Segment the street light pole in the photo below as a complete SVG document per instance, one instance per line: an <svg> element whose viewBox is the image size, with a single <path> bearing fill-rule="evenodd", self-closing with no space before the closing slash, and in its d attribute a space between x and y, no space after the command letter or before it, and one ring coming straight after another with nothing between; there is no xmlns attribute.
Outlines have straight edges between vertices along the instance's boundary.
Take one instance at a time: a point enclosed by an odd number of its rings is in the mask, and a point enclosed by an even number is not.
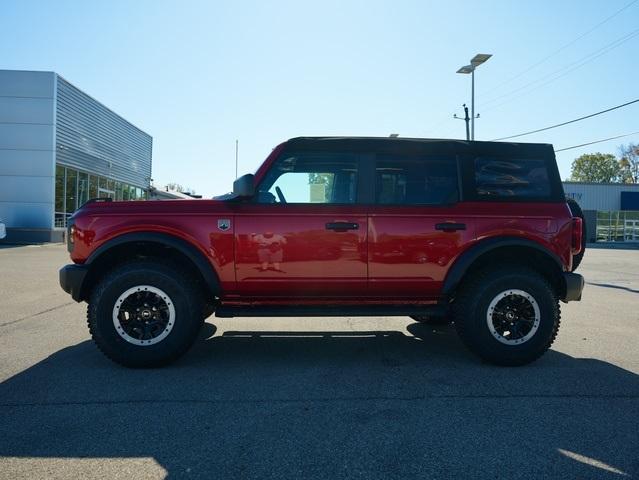
<svg viewBox="0 0 639 480"><path fill-rule="evenodd" d="M488 60L492 55L490 54L477 54L471 59L470 64L462 67L456 73L465 74L471 74L471 134L470 139L473 140L475 139L475 135L474 120L480 116L475 114L475 85L474 74L477 67Z"/></svg>
<svg viewBox="0 0 639 480"><path fill-rule="evenodd" d="M236 180L238 177L238 157L239 141L240 140L236 139L235 146L235 166Z"/></svg>
<svg viewBox="0 0 639 480"><path fill-rule="evenodd" d="M474 126L475 116L475 85L474 78L475 68L473 68L471 74L471 140L475 140L475 130Z"/></svg>

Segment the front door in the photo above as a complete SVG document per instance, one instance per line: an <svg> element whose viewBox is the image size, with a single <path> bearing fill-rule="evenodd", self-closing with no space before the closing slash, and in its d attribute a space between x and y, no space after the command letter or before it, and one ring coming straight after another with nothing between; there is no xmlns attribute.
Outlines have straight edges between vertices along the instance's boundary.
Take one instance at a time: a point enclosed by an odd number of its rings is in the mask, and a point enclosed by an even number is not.
<svg viewBox="0 0 639 480"><path fill-rule="evenodd" d="M298 152L283 152L258 186L254 202L240 205L235 213L236 275L238 293L244 297L278 296L282 298L291 297L341 297L366 294L367 276L367 223L366 208L358 204L359 157L353 154Z"/></svg>
<svg viewBox="0 0 639 480"><path fill-rule="evenodd" d="M395 299L408 298L428 300L437 296L451 263L463 245L472 240L474 233L474 222L456 203L458 196L458 183L457 162L455 156L419 155L378 155L375 164L375 206L369 213L369 291L371 295Z"/></svg>

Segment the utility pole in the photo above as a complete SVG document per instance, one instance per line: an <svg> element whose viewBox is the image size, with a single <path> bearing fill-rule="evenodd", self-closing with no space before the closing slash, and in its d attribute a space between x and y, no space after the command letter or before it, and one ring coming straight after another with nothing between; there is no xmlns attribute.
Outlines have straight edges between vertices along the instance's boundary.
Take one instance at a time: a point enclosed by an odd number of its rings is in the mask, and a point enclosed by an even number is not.
<svg viewBox="0 0 639 480"><path fill-rule="evenodd" d="M470 120L469 115L468 108L466 104L463 104L463 106L465 114L464 118L459 117L455 114L454 113L453 118L466 121L465 122L466 132L466 141L470 140L469 122Z"/></svg>
<svg viewBox="0 0 639 480"><path fill-rule="evenodd" d="M235 166L236 180L238 177L238 154L239 142L236 138L235 147Z"/></svg>

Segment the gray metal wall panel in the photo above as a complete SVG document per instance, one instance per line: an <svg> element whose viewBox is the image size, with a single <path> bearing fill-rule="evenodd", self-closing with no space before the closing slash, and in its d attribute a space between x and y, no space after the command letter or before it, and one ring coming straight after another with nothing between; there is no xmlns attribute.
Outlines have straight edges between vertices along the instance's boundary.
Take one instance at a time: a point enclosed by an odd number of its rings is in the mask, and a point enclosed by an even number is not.
<svg viewBox="0 0 639 480"><path fill-rule="evenodd" d="M8 228L21 228L52 229L53 223L55 162L54 153L54 74L50 72L33 72L0 70L0 216L5 222Z"/></svg>
<svg viewBox="0 0 639 480"><path fill-rule="evenodd" d="M53 98L53 93L54 72L19 71L9 70L0 70L0 96L17 97L26 97Z"/></svg>
<svg viewBox="0 0 639 480"><path fill-rule="evenodd" d="M0 176L46 176L51 177L53 173L52 164L52 151L38 150L40 151L28 150L5 150L0 152Z"/></svg>
<svg viewBox="0 0 639 480"><path fill-rule="evenodd" d="M9 97L0 97L0 123L8 123L47 124L52 125L54 120L53 115L53 99L49 98L39 98Z"/></svg>
<svg viewBox="0 0 639 480"><path fill-rule="evenodd" d="M620 199L622 191L639 191L639 185L629 184L603 184L566 182L563 184L566 195L575 199L580 205L582 209L586 210L609 211L615 211L620 210Z"/></svg>
<svg viewBox="0 0 639 480"><path fill-rule="evenodd" d="M19 150L52 150L53 142L53 127L49 125L19 124L12 123L8 124L0 124L0 150L6 149Z"/></svg>
<svg viewBox="0 0 639 480"><path fill-rule="evenodd" d="M0 216L8 227L6 228L39 228L48 229L52 228L53 220L53 203L28 203L20 201L18 202L0 202Z"/></svg>
<svg viewBox="0 0 639 480"><path fill-rule="evenodd" d="M2 188L0 188L0 202L11 202L18 198L21 202L30 203L53 203L54 193L51 177L41 176L12 176L2 175L0 178Z"/></svg>
<svg viewBox="0 0 639 480"><path fill-rule="evenodd" d="M131 124L60 77L58 77L56 124L56 161L67 166L90 172L143 188L149 188L151 172L152 137Z"/></svg>

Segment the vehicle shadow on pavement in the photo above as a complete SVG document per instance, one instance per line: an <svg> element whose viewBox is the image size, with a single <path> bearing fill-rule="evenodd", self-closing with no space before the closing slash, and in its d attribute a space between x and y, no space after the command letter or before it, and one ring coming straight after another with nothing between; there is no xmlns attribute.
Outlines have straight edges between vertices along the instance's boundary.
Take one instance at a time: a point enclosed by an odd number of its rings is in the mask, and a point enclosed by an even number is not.
<svg viewBox="0 0 639 480"><path fill-rule="evenodd" d="M597 286L599 287L617 289L624 290L630 293L639 293L639 290L619 285L616 285L608 283L603 283L585 282L589 285Z"/></svg>
<svg viewBox="0 0 639 480"><path fill-rule="evenodd" d="M405 331L331 331L309 332L231 331L220 333L208 322L197 344L187 356L168 368L148 370L129 370L110 363L88 340L64 349L0 384L0 456L17 458L7 475L27 474L26 459L92 458L111 459L151 458L165 470L170 478L470 478L615 478L639 475L639 375L598 360L574 358L552 350L536 363L521 368L501 368L483 364L466 352L450 326L435 328L420 324L409 325ZM144 472L131 471L122 478L144 476ZM61 476L52 462L47 475Z"/></svg>

